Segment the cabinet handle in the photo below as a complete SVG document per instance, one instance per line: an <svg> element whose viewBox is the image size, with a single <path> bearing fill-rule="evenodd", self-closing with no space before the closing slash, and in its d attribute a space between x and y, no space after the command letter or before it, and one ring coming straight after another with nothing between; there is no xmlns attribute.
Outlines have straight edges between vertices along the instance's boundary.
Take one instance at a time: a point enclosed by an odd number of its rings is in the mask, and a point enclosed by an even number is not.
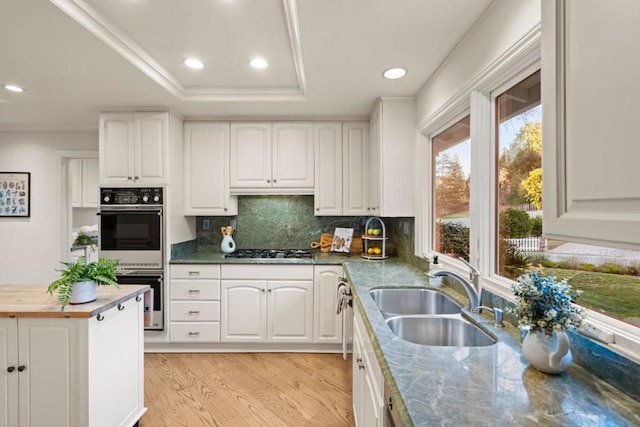
<svg viewBox="0 0 640 427"><path fill-rule="evenodd" d="M127 176L127 180L132 180L133 178L131 176Z"/></svg>
<svg viewBox="0 0 640 427"><path fill-rule="evenodd" d="M223 208L225 212L229 209L225 208L227 207Z"/></svg>
<svg viewBox="0 0 640 427"><path fill-rule="evenodd" d="M188 274L190 276L197 276L201 273L198 271L189 271Z"/></svg>
<svg viewBox="0 0 640 427"><path fill-rule="evenodd" d="M117 309L119 310L117 311L121 311L124 310L125 306L122 304L118 304Z"/></svg>
<svg viewBox="0 0 640 427"><path fill-rule="evenodd" d="M358 369L360 370L364 370L365 369L365 365L363 363L359 363L358 365Z"/></svg>
<svg viewBox="0 0 640 427"><path fill-rule="evenodd" d="M199 336L200 332L188 332L188 335L191 336Z"/></svg>
<svg viewBox="0 0 640 427"><path fill-rule="evenodd" d="M11 367L7 367L7 372L11 373L12 372L16 369L15 368L14 366L9 366Z"/></svg>
<svg viewBox="0 0 640 427"><path fill-rule="evenodd" d="M134 176L134 180L138 180L139 178L139 176Z"/></svg>
<svg viewBox="0 0 640 427"><path fill-rule="evenodd" d="M367 207L367 210L369 211L372 209L369 207Z"/></svg>
<svg viewBox="0 0 640 427"><path fill-rule="evenodd" d="M17 367L18 371L18 372L22 372L27 368L23 365Z"/></svg>
<svg viewBox="0 0 640 427"><path fill-rule="evenodd" d="M272 291L272 289L269 289L268 292L271 293Z"/></svg>
<svg viewBox="0 0 640 427"><path fill-rule="evenodd" d="M142 298L139 294L138 296L136 296L135 300L137 301L135 302L139 302L143 299Z"/></svg>
<svg viewBox="0 0 640 427"><path fill-rule="evenodd" d="M278 181L275 179L273 179L273 183L276 183Z"/></svg>
<svg viewBox="0 0 640 427"><path fill-rule="evenodd" d="M193 315L198 314L200 313L199 309L198 311L191 310L187 312L189 313L187 314Z"/></svg>
<svg viewBox="0 0 640 427"><path fill-rule="evenodd" d="M272 181L269 179L267 179L267 183L270 183Z"/></svg>
<svg viewBox="0 0 640 427"><path fill-rule="evenodd" d="M198 289L189 289L188 292L190 294L196 294L200 293L200 290Z"/></svg>
<svg viewBox="0 0 640 427"><path fill-rule="evenodd" d="M264 294L265 290L266 289L261 289L261 293L262 291Z"/></svg>
<svg viewBox="0 0 640 427"><path fill-rule="evenodd" d="M357 358L356 361L358 364L361 364L363 360L362 358Z"/></svg>
<svg viewBox="0 0 640 427"><path fill-rule="evenodd" d="M98 314L97 316L97 320L100 321L104 320L104 316L102 314Z"/></svg>
<svg viewBox="0 0 640 427"><path fill-rule="evenodd" d="M319 211L321 209L317 208L316 207L316 211Z"/></svg>

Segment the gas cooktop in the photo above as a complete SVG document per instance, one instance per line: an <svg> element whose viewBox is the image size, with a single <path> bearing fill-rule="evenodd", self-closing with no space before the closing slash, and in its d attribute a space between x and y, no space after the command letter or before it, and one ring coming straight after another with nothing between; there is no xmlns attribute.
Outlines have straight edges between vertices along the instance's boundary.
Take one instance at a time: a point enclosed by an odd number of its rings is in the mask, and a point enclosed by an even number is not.
<svg viewBox="0 0 640 427"><path fill-rule="evenodd" d="M294 259L298 258L300 259L313 257L311 249L239 249L234 252L225 255L225 258L250 258L273 259L284 259L282 258Z"/></svg>

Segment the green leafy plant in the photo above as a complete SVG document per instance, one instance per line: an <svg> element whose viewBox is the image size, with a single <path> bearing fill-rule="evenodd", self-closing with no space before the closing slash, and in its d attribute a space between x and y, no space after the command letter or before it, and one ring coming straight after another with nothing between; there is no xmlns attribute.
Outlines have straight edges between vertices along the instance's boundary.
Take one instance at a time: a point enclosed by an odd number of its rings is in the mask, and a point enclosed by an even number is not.
<svg viewBox="0 0 640 427"><path fill-rule="evenodd" d="M528 327L533 332L543 332L550 337L554 331L573 330L580 326L585 314L583 309L572 304L575 299L581 295L580 289L572 294L571 287L566 280L557 281L554 275L547 276L542 273L540 269L536 269L519 277L516 283L511 286L516 298L516 304L514 308L509 308L507 311L519 318L518 324L521 328Z"/></svg>
<svg viewBox="0 0 640 427"><path fill-rule="evenodd" d="M61 277L50 284L46 292L52 295L57 291L58 295L58 299L61 305L61 311L63 311L70 300L73 292L73 287L75 283L89 281L94 281L98 285L107 285L119 287L116 276L116 270L119 260L101 258L96 262L85 264L85 258L81 257L75 262L61 262L66 268L57 271L61 272Z"/></svg>

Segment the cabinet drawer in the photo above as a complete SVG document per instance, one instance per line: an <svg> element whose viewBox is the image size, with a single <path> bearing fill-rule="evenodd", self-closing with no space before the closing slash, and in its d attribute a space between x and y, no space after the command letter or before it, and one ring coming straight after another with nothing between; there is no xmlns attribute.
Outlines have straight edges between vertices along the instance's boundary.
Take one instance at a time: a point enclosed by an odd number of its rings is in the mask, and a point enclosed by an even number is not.
<svg viewBox="0 0 640 427"><path fill-rule="evenodd" d="M220 342L220 322L172 322L170 325L170 338L171 342Z"/></svg>
<svg viewBox="0 0 640 427"><path fill-rule="evenodd" d="M172 321L220 321L220 303L216 301L196 302L186 301L171 301L170 306L171 310L170 319Z"/></svg>
<svg viewBox="0 0 640 427"><path fill-rule="evenodd" d="M220 265L210 265L186 264L184 265L171 265L170 270L172 279L220 279Z"/></svg>
<svg viewBox="0 0 640 427"><path fill-rule="evenodd" d="M220 300L220 280L171 280L171 287L170 298L173 300Z"/></svg>

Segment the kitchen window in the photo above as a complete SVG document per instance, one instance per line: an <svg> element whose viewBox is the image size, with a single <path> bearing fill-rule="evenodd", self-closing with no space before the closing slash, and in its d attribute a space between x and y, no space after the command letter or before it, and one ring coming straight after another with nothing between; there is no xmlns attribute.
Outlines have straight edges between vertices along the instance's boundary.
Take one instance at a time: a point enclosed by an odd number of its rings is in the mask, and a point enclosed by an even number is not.
<svg viewBox="0 0 640 427"><path fill-rule="evenodd" d="M468 115L432 138L432 154L433 216L432 233L434 237L433 250L440 253L469 260L469 242L470 220L469 216L470 184L470 116Z"/></svg>
<svg viewBox="0 0 640 427"><path fill-rule="evenodd" d="M495 270L498 275L514 280L533 264L542 266L546 274L554 274L560 279L567 279L572 288L583 291L576 303L597 312L640 328L640 252L609 248L566 241L547 239L544 234L542 197L543 185L541 166L543 156L542 147L542 113L540 101L540 70L505 91L495 98L496 134L496 220L495 252L496 265Z"/></svg>

